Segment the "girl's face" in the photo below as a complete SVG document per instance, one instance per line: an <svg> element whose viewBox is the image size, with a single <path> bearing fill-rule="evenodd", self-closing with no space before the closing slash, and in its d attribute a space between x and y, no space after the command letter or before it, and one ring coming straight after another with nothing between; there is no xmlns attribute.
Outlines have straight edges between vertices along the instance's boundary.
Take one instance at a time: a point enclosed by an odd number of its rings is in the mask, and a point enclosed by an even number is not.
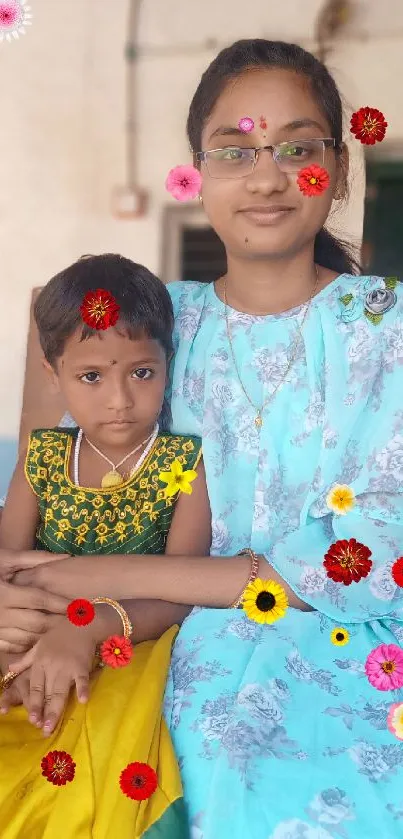
<svg viewBox="0 0 403 839"><path fill-rule="evenodd" d="M69 412L91 441L107 448L130 449L138 439L150 433L161 411L166 383L167 365L164 351L158 342L144 335L135 340L112 327L81 342L81 327L66 342L63 354L57 361L55 370L46 363L62 395Z"/></svg>
<svg viewBox="0 0 403 839"><path fill-rule="evenodd" d="M297 185L297 172L286 173L280 169L269 151L261 152L254 170L241 178L216 178L209 175L205 162L201 163L203 203L211 224L226 246L228 255L236 258L273 259L296 254L312 241L326 220L336 191L343 193L347 161L343 150L345 165L343 170L333 148L325 151L323 166L330 175L330 187L317 196L305 197ZM257 147L278 144L285 141L332 137L331 129L311 93L308 81L291 71L274 69L248 72L227 85L204 128L202 138L202 151L232 146ZM238 124L243 117L252 118L255 127L249 134L239 131Z"/></svg>

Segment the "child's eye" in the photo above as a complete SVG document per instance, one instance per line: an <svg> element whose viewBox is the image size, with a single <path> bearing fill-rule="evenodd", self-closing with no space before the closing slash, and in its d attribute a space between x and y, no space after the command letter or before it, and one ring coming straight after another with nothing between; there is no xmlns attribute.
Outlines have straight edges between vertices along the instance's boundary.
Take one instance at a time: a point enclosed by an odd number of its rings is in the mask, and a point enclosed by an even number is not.
<svg viewBox="0 0 403 839"><path fill-rule="evenodd" d="M143 380L148 379L153 375L153 371L149 368L137 368L133 373L132 375L137 378Z"/></svg>
<svg viewBox="0 0 403 839"><path fill-rule="evenodd" d="M79 377L81 381L83 381L86 383L96 383L100 379L99 375L100 374L95 371L91 371Z"/></svg>

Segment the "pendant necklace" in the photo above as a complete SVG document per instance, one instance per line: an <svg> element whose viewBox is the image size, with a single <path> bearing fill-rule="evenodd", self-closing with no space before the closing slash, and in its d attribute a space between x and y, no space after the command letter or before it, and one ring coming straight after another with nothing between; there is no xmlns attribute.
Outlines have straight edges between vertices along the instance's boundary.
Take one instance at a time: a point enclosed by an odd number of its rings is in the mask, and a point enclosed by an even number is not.
<svg viewBox="0 0 403 839"><path fill-rule="evenodd" d="M318 268L315 264L316 280L311 296L305 304L301 325L297 324L298 334L294 344L291 357L288 361L286 369L281 379L273 391L260 407L255 405L246 390L243 384L236 359L232 341L228 313L226 278L224 276L224 288L223 293L224 299L226 328L232 359L237 377L242 390L249 403L256 412L254 423L258 432L263 424L263 412L271 402L279 389L286 379L292 367L296 360L298 349L303 336L303 327L318 286L319 278Z"/></svg>
<svg viewBox="0 0 403 839"><path fill-rule="evenodd" d="M118 470L119 467L144 446L147 446L129 475L132 476L140 468L152 447L159 433L159 426L157 422L152 433L152 434L139 444L122 459L116 465L86 437L85 438L90 447L101 457L112 466L112 470L108 471L102 478L101 483L101 488L109 488L116 487L124 483L124 477ZM73 479L76 486L80 486L79 481L78 466L80 449L84 431L80 428L77 436L74 454L73 475Z"/></svg>

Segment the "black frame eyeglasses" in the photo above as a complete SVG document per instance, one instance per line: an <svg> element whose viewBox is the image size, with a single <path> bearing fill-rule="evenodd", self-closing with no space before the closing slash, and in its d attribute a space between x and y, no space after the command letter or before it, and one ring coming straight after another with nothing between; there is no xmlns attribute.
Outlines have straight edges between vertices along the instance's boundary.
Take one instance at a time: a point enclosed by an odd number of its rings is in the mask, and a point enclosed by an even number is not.
<svg viewBox="0 0 403 839"><path fill-rule="evenodd" d="M253 172L261 152L268 151L272 153L273 159L282 171L289 174L297 173L300 169L313 164L323 166L326 148L341 149L334 138L313 138L287 141L274 145L269 145L261 147L242 147L233 145L221 148L197 152L195 156L197 161L204 162L210 177L222 179L246 177Z"/></svg>

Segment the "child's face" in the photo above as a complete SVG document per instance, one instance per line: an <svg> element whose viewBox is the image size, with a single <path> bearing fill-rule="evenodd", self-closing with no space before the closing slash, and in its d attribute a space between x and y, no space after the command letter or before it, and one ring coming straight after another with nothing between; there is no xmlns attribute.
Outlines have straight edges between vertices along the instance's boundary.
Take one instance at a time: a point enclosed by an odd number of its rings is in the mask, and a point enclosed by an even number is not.
<svg viewBox="0 0 403 839"><path fill-rule="evenodd" d="M130 447L131 442L150 433L160 413L163 401L167 375L167 364L164 351L158 342L145 336L132 340L123 333L112 327L80 342L81 328L67 340L63 354L57 361L55 370L51 369L55 381L62 394L69 412L91 441L118 448Z"/></svg>
<svg viewBox="0 0 403 839"><path fill-rule="evenodd" d="M254 170L247 177L222 179L210 177L204 163L201 170L203 178L202 190L204 206L212 225L226 246L229 255L254 259L279 258L296 253L313 240L327 218L336 188L343 185L343 172L333 149L326 149L323 165L330 175L330 187L316 197L305 197L297 185L297 174L284 173L274 161L270 152L261 152ZM229 83L219 98L203 132L202 141L203 150L222 148L227 146L260 147L298 139L328 138L332 136L331 129L311 92L307 81L289 70L251 71ZM275 217L266 215L260 217L247 212L247 208L258 205L267 207L279 204L290 209L286 212L281 212ZM255 123L251 133L240 133L238 123L244 117L250 117ZM291 125L298 120L311 121L303 126L298 127ZM261 116L267 124L261 126Z"/></svg>

